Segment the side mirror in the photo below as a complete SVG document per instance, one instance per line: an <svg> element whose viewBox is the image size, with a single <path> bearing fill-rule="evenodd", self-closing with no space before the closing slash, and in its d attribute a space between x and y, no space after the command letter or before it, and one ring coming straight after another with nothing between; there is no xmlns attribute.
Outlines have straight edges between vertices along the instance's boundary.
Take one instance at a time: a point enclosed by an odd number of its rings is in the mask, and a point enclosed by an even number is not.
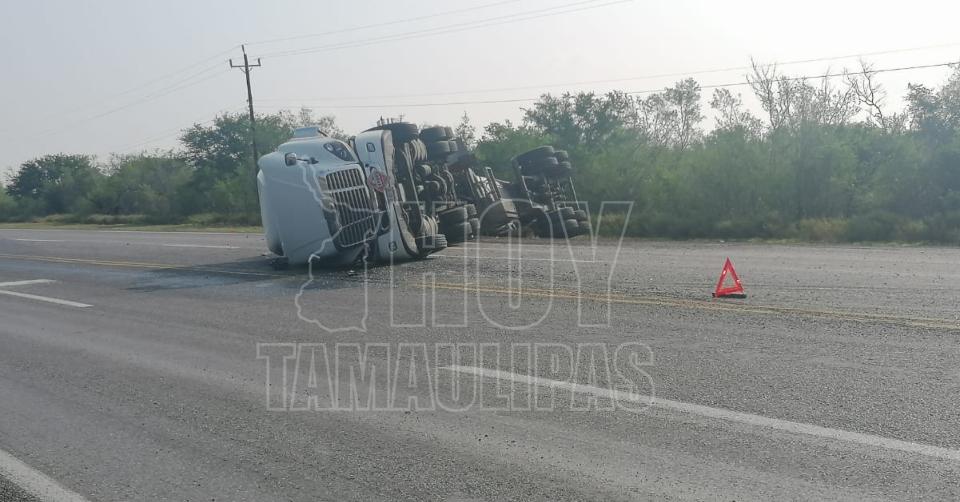
<svg viewBox="0 0 960 502"><path fill-rule="evenodd" d="M297 165L298 159L296 154L294 153L288 153L284 155L284 159L285 165L289 167Z"/></svg>

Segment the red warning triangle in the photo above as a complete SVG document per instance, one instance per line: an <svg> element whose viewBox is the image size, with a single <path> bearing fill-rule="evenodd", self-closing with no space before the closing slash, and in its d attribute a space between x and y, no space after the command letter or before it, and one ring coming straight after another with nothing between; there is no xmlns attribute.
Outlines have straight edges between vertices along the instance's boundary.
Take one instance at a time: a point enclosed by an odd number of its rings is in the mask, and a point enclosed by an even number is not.
<svg viewBox="0 0 960 502"><path fill-rule="evenodd" d="M729 258L727 258L721 273L713 296L719 297L746 298L742 284ZM734 280L734 286L724 287L724 283L728 275Z"/></svg>

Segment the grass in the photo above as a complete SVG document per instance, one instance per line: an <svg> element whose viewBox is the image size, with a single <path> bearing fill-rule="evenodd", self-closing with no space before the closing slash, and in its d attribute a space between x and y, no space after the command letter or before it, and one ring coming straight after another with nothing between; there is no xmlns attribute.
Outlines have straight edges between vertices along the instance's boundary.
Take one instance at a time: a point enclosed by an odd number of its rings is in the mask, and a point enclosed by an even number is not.
<svg viewBox="0 0 960 502"><path fill-rule="evenodd" d="M215 232L238 233L262 233L262 227L257 226L212 225L182 224L159 224L155 225L141 224L106 224L72 223L41 221L30 222L0 223L0 229L51 229L74 230L124 230L170 232Z"/></svg>
<svg viewBox="0 0 960 502"><path fill-rule="evenodd" d="M263 233L262 226L249 223L253 221L249 216L229 217L212 214L201 214L193 215L184 221L173 223L152 222L142 215L106 215L94 214L81 216L70 214L53 214L25 221L9 222L0 222L0 229L57 229L90 230L126 230L176 232L218 232L241 233Z"/></svg>

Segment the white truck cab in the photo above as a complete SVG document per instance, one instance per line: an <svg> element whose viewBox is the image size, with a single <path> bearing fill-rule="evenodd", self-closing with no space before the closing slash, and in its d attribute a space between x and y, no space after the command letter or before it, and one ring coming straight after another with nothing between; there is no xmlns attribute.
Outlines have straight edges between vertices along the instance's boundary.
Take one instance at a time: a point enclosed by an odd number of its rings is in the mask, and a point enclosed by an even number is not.
<svg viewBox="0 0 960 502"><path fill-rule="evenodd" d="M398 182L394 158L397 148L388 129L371 130L356 136L353 148L342 141L329 137L316 127L298 128L289 141L279 146L278 150L259 158L257 181L262 221L268 248L282 259L278 263L300 265L313 260L323 265L348 265L363 257L378 261L422 258L446 246L445 237L437 232L437 223L416 205L416 200Z"/></svg>

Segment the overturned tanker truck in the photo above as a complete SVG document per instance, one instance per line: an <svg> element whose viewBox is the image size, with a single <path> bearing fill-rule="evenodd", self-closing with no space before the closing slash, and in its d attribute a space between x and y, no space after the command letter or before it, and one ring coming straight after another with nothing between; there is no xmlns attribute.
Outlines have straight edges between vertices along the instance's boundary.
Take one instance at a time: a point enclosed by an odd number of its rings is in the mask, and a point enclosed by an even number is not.
<svg viewBox="0 0 960 502"><path fill-rule="evenodd" d="M577 206L570 164L565 152L545 146L517 156L510 161L517 180L512 182L497 179L489 167L484 167L447 126L420 129L412 123L382 121L378 126L361 133L347 143L330 137L314 126L297 129L291 139L258 160L257 182L263 227L269 250L277 255L273 265L280 268L313 260L325 265L348 265L360 259L383 262L420 259L449 245L485 235L502 236L519 233L524 226L543 237L570 237L589 232L590 226L586 212Z"/></svg>

